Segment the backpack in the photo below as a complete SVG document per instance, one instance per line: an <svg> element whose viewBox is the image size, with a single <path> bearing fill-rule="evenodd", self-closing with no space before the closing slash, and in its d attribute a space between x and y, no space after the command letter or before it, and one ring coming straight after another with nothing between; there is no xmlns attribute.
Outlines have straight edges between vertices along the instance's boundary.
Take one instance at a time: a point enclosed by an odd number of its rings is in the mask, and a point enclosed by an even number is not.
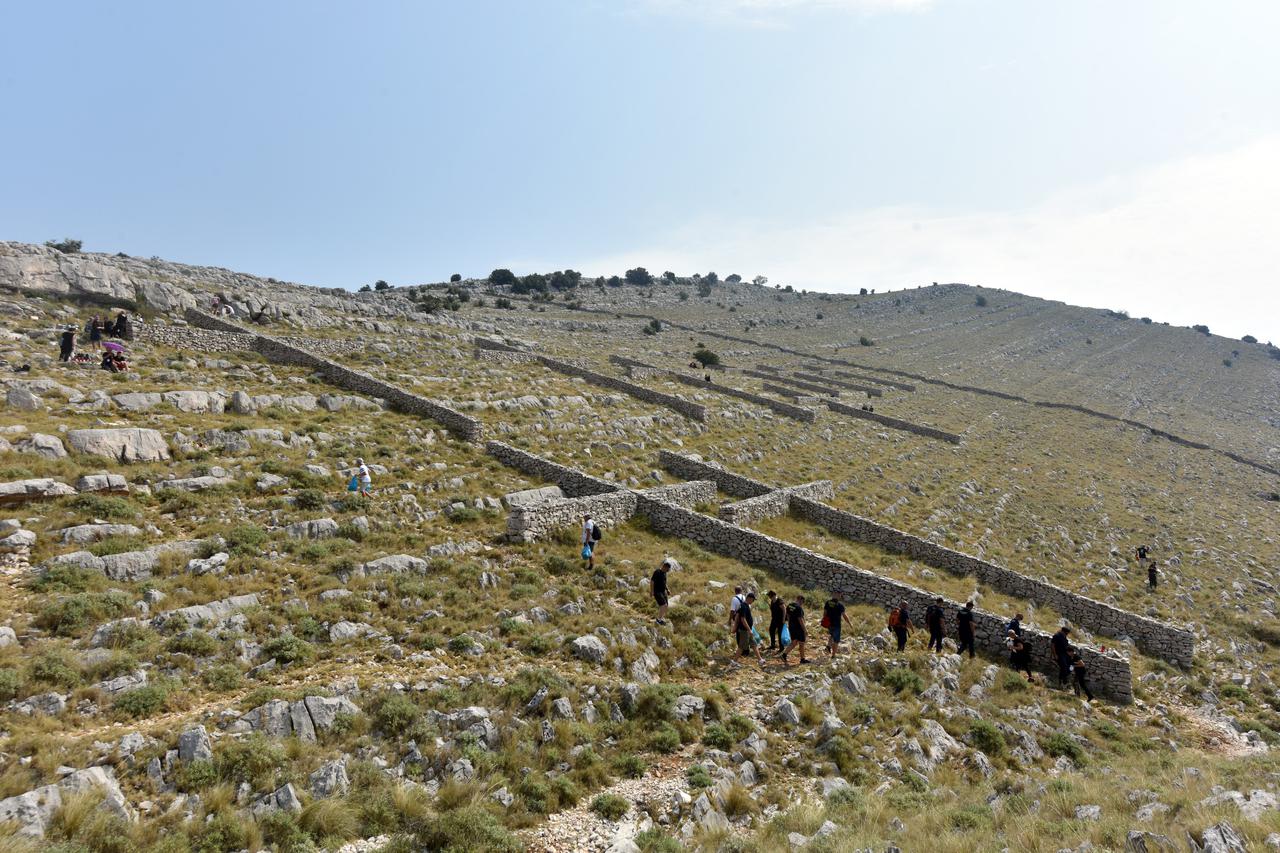
<svg viewBox="0 0 1280 853"><path fill-rule="evenodd" d="M892 629L898 628L901 620L900 612L899 608L894 607L890 612L888 619L888 627Z"/></svg>
<svg viewBox="0 0 1280 853"><path fill-rule="evenodd" d="M602 537L600 525L592 523L591 539L594 543L600 541Z"/></svg>

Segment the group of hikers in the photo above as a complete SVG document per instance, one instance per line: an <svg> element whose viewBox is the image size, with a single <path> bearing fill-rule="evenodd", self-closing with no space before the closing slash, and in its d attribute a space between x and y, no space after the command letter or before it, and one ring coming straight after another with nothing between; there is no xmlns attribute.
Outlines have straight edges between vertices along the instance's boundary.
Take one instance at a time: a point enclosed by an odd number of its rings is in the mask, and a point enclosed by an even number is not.
<svg viewBox="0 0 1280 853"><path fill-rule="evenodd" d="M811 661L806 656L807 629L805 613L807 602L804 595L798 595L790 602L770 589L766 594L769 615L768 646L755 624L754 606L757 600L756 591L735 587L726 624L736 642L738 657L756 657L761 665L766 665L766 656L775 655L787 666L792 665L789 656L795 652L801 665ZM1071 686L1078 696L1082 693L1091 702L1095 699L1087 680L1087 666L1079 650L1069 643L1070 628L1064 625L1051 637L1050 650L1058 667L1060 687ZM827 632L826 651L831 659L836 655L845 625L852 628L841 593L833 593L823 606L821 625ZM1010 665L1015 671L1024 673L1028 682L1033 682L1030 651L1023 635L1022 614L1018 613L1005 627L1005 642ZM957 653L976 657L974 605L971 600L955 614ZM945 600L939 596L926 610L923 619L929 634L928 650L942 655L945 632ZM664 560L651 576L650 591L657 606L656 624L665 625L669 603L668 574L672 567L671 560ZM915 628L906 600L889 611L888 626L896 640L898 653L905 651L909 635ZM584 555L590 550L590 536L599 528L587 517L584 524Z"/></svg>
<svg viewBox="0 0 1280 853"><path fill-rule="evenodd" d="M105 350L100 367L115 372L128 368L123 355L115 345L107 346L105 342L107 338L124 339L132 339L132 322L127 313L121 310L114 321L95 314L85 323L82 333L82 340L87 339L89 346L94 349L101 348ZM92 357L75 353L78 329L75 325L68 325L62 329L59 341L59 361L64 362L92 362Z"/></svg>

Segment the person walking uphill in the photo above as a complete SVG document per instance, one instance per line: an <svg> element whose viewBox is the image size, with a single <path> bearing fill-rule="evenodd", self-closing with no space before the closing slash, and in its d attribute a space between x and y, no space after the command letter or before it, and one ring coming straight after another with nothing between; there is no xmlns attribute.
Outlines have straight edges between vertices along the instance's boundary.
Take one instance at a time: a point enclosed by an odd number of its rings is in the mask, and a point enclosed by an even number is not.
<svg viewBox="0 0 1280 853"><path fill-rule="evenodd" d="M368 467L362 458L358 458L356 475L359 477L359 494L364 497L371 497L371 475Z"/></svg>
<svg viewBox="0 0 1280 853"><path fill-rule="evenodd" d="M1155 591L1157 587L1158 570L1154 560L1148 564L1148 586L1151 591Z"/></svg>
<svg viewBox="0 0 1280 853"><path fill-rule="evenodd" d="M829 636L828 649L830 658L834 658L840 642L842 630L842 622L852 627L851 623L847 617L840 593L833 593L830 599L825 603L822 624L827 628Z"/></svg>
<svg viewBox="0 0 1280 853"><path fill-rule="evenodd" d="M668 607L668 597L667 574L670 568L670 561L665 560L653 574L651 578L651 592L657 605L657 613L656 624L664 625Z"/></svg>
<svg viewBox="0 0 1280 853"><path fill-rule="evenodd" d="M1086 681L1087 675L1087 667L1079 651L1072 652L1071 666L1074 678L1074 683L1073 687L1077 696L1082 692L1085 694L1088 702L1094 702L1094 697Z"/></svg>
<svg viewBox="0 0 1280 853"><path fill-rule="evenodd" d="M781 649L781 634L782 628L785 623L785 604L781 596L770 590L767 594L770 615L769 630L770 643L769 650Z"/></svg>
<svg viewBox="0 0 1280 853"><path fill-rule="evenodd" d="M757 635L754 629L754 620L751 606L756 600L754 592L748 592L745 598L737 610L736 615L735 635L741 656L750 656L754 651L762 666L765 662L763 656L759 651L756 639Z"/></svg>
<svg viewBox="0 0 1280 853"><path fill-rule="evenodd" d="M598 527L589 513L583 515L583 522L581 542L582 546L582 557L586 560L588 569L594 569L594 558L598 543L602 537Z"/></svg>
<svg viewBox="0 0 1280 853"><path fill-rule="evenodd" d="M897 651L901 653L905 650L909 631L914 629L906 601L903 601L889 613L888 623L897 640Z"/></svg>
<svg viewBox="0 0 1280 853"><path fill-rule="evenodd" d="M928 650L932 651L936 648L937 653L941 654L943 650L942 644L944 633L944 598L938 597L926 610L924 619L929 633L929 641Z"/></svg>
<svg viewBox="0 0 1280 853"><path fill-rule="evenodd" d="M976 656L973 617L973 602L969 601L957 615L958 654L962 656L967 648L971 659Z"/></svg>
<svg viewBox="0 0 1280 853"><path fill-rule="evenodd" d="M1051 637L1051 649L1059 670L1059 686L1064 687L1068 684L1071 672L1070 643L1068 638L1071 632L1069 627L1063 626Z"/></svg>
<svg viewBox="0 0 1280 853"><path fill-rule="evenodd" d="M59 360L64 363L69 361L74 351L76 332L74 326L68 326L62 331L60 339L60 347Z"/></svg>
<svg viewBox="0 0 1280 853"><path fill-rule="evenodd" d="M805 600L803 596L798 596L786 609L787 625L791 641L782 651L781 658L785 664L790 665L787 658L793 647L799 647L800 663L806 663L810 662L804 657L805 652L806 632L805 628L804 609Z"/></svg>

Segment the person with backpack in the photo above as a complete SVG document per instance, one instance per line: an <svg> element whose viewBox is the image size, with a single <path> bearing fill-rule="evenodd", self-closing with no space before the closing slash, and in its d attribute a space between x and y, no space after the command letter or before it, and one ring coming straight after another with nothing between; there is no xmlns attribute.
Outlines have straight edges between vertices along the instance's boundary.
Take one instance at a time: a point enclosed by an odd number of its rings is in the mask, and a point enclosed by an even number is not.
<svg viewBox="0 0 1280 853"><path fill-rule="evenodd" d="M588 513L583 515L583 523L581 540L582 544L582 555L587 564L586 569L594 570L594 558L598 543L601 538L600 529L592 519L591 515Z"/></svg>
<svg viewBox="0 0 1280 853"><path fill-rule="evenodd" d="M1017 638L1021 638L1023 634L1023 631L1021 623L1023 616L1021 613L1017 613L1006 627L1006 631L1011 631Z"/></svg>
<svg viewBox="0 0 1280 853"><path fill-rule="evenodd" d="M787 626L790 637L790 643L781 651L781 658L784 663L789 666L788 656L793 648L798 646L801 664L810 662L805 658L805 644L807 637L805 628L804 611L805 597L797 596L795 600L786 607Z"/></svg>
<svg viewBox="0 0 1280 853"><path fill-rule="evenodd" d="M728 628L731 634L736 633L737 619L737 612L745 600L745 596L741 586L734 586L734 593L729 606Z"/></svg>
<svg viewBox="0 0 1280 853"><path fill-rule="evenodd" d="M940 655L943 650L942 644L944 633L944 612L943 605L945 600L941 597L937 597L934 603L927 608L924 617L929 634L929 640L928 651L936 650Z"/></svg>
<svg viewBox="0 0 1280 853"><path fill-rule="evenodd" d="M785 623L785 604L781 596L771 590L766 593L769 601L770 620L769 625L770 651L781 650L785 645L781 640L782 629Z"/></svg>
<svg viewBox="0 0 1280 853"><path fill-rule="evenodd" d="M764 666L765 660L759 650L758 635L754 628L754 621L751 606L756 598L754 592L748 592L735 613L735 635L739 650L740 656L750 656L754 651L760 663Z"/></svg>
<svg viewBox="0 0 1280 853"><path fill-rule="evenodd" d="M893 632L897 640L897 651L901 654L905 649L909 631L914 629L910 616L906 601L902 601L898 606L890 611L888 622L888 626Z"/></svg>
<svg viewBox="0 0 1280 853"><path fill-rule="evenodd" d="M1073 688L1077 696L1082 692L1084 693L1088 702L1094 702L1094 697L1086 681L1087 675L1087 667L1079 651L1077 650L1072 653L1071 662L1071 667L1074 679Z"/></svg>
<svg viewBox="0 0 1280 853"><path fill-rule="evenodd" d="M671 565L669 560L664 560L660 566L653 574L651 578L651 592L657 606L657 613L656 624L664 626L668 607L668 598L667 575Z"/></svg>
<svg viewBox="0 0 1280 853"><path fill-rule="evenodd" d="M1158 569L1155 561L1153 559L1148 565L1148 582L1149 590L1154 592L1157 587Z"/></svg>
<svg viewBox="0 0 1280 853"><path fill-rule="evenodd" d="M830 658L834 657L840 642L842 630L842 621L852 627L846 614L840 593L834 592L824 606L822 625L827 629L829 636L828 650Z"/></svg>
<svg viewBox="0 0 1280 853"><path fill-rule="evenodd" d="M1068 684L1071 674L1071 664L1069 636L1072 630L1066 626L1062 626L1051 638L1051 650L1059 671L1059 687L1064 687Z"/></svg>
<svg viewBox="0 0 1280 853"><path fill-rule="evenodd" d="M962 656L967 648L971 659L976 656L973 617L973 601L968 601L963 609L957 613L958 654Z"/></svg>

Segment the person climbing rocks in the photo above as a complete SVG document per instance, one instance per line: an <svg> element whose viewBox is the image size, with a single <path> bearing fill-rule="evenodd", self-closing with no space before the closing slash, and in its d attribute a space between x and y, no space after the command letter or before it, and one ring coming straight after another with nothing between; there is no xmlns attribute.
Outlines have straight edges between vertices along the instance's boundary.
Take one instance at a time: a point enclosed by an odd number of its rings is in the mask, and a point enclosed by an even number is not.
<svg viewBox="0 0 1280 853"><path fill-rule="evenodd" d="M734 593L729 606L728 627L731 634L736 633L737 619L737 612L741 605L746 600L741 586L734 586Z"/></svg>
<svg viewBox="0 0 1280 853"><path fill-rule="evenodd" d="M958 654L962 656L967 648L971 659L976 656L973 617L973 602L969 600L957 614Z"/></svg>
<svg viewBox="0 0 1280 853"><path fill-rule="evenodd" d="M1149 547L1145 544L1140 544L1136 550L1136 557L1140 565L1147 560L1149 552Z"/></svg>
<svg viewBox="0 0 1280 853"><path fill-rule="evenodd" d="M828 649L830 658L834 658L840 642L842 631L842 623L852 625L846 614L846 609L840 593L836 592L825 603L822 623L827 629L829 636Z"/></svg>
<svg viewBox="0 0 1280 853"><path fill-rule="evenodd" d="M657 613L656 624L664 626L668 607L668 597L667 574L671 565L669 560L664 560L660 566L654 572L651 578L651 592L657 606Z"/></svg>
<svg viewBox="0 0 1280 853"><path fill-rule="evenodd" d="M1062 626L1051 638L1051 650L1054 656L1059 672L1059 686L1064 687L1068 684L1071 674L1071 664L1069 636L1072 630L1066 626Z"/></svg>
<svg viewBox="0 0 1280 853"><path fill-rule="evenodd" d="M601 539L598 529L590 514L588 513L583 515L583 521L581 541L583 558L586 562L587 569L594 569L594 560L597 542Z"/></svg>
<svg viewBox="0 0 1280 853"><path fill-rule="evenodd" d="M782 597L770 589L766 594L769 601L770 621L769 625L770 651L781 650L781 634L782 628L785 623L785 604Z"/></svg>
<svg viewBox="0 0 1280 853"><path fill-rule="evenodd" d="M1016 637L1021 638L1023 635L1023 631L1021 622L1024 617L1021 613L1017 613L1010 621L1006 627L1007 631L1011 631Z"/></svg>
<svg viewBox="0 0 1280 853"><path fill-rule="evenodd" d="M890 611L888 623L897 640L897 651L901 653L905 650L909 632L914 629L906 601L901 601L899 605Z"/></svg>
<svg viewBox="0 0 1280 853"><path fill-rule="evenodd" d="M1073 688L1077 696L1083 692L1088 702L1094 702L1094 697L1087 683L1087 666L1078 650L1073 652L1070 662L1074 681Z"/></svg>
<svg viewBox="0 0 1280 853"><path fill-rule="evenodd" d="M60 343L60 349L59 360L64 363L70 360L74 350L76 331L74 326L68 326L61 332Z"/></svg>
<svg viewBox="0 0 1280 853"><path fill-rule="evenodd" d="M936 597L935 602L926 609L924 619L930 636L928 650L933 651L936 647L936 652L941 654L943 650L942 642L944 635L944 601L943 597Z"/></svg>
<svg viewBox="0 0 1280 853"><path fill-rule="evenodd" d="M759 651L754 628L754 621L751 606L756 599L754 592L748 592L736 612L735 617L735 634L739 650L740 656L750 656L754 652L762 666L765 662L763 656Z"/></svg>
<svg viewBox="0 0 1280 853"><path fill-rule="evenodd" d="M1033 682L1032 674L1030 668L1030 654L1024 642L1021 638L1015 638L1012 651L1010 655L1010 664L1015 672L1026 672L1026 677L1028 682Z"/></svg>
<svg viewBox="0 0 1280 853"><path fill-rule="evenodd" d="M804 613L805 597L797 596L795 600L787 606L786 613L787 621L791 642L781 653L781 658L784 663L789 666L788 656L793 648L799 647L800 661L801 664L810 662L804 657L806 637Z"/></svg>
<svg viewBox="0 0 1280 853"><path fill-rule="evenodd" d="M370 471L362 458L357 458L357 475L359 479L359 494L364 497L371 497L371 476Z"/></svg>
<svg viewBox="0 0 1280 853"><path fill-rule="evenodd" d="M1155 591L1157 587L1158 573L1158 567L1153 559L1148 565L1148 582L1149 590Z"/></svg>

